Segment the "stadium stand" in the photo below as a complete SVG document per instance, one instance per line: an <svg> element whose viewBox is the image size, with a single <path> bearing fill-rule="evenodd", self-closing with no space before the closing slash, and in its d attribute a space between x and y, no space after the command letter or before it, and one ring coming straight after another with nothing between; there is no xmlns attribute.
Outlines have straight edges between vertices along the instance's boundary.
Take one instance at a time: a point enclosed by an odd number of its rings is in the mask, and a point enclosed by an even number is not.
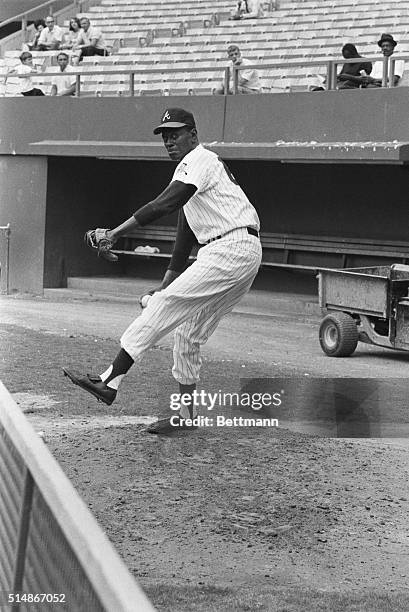
<svg viewBox="0 0 409 612"><path fill-rule="evenodd" d="M85 58L81 72L90 72L89 66L104 73L97 79L81 78L82 92L88 95L114 95L154 93L171 94L211 94L222 78L227 65L226 50L229 43L238 44L244 56L258 65L264 92L276 92L306 90L318 76L326 75L326 58L340 58L342 45L347 41L357 44L362 55L380 57L377 41L381 32L391 31L399 43L397 57L409 51L409 44L406 40L409 24L403 0L396 0L384 3L370 2L313 0L281 1L275 11L273 2L265 2L266 17L253 21L230 21L231 1L195 0L165 2L161 0L143 0L137 3L126 0L103 0L99 5L91 6L85 13L93 25L101 29L110 43L112 56L108 58ZM128 87L129 77L117 71L137 69L136 86L133 90ZM18 52L7 51L5 55L3 67L7 68L16 64ZM52 60L34 52L35 61L40 63L40 69L51 69ZM1 89L0 95L16 95L13 81ZM50 77L41 74L39 81L45 90L49 89ZM213 68L213 72L201 72L203 68ZM150 73L150 68L155 68L157 73ZM317 65L308 65L313 60ZM68 28L68 20L63 25Z"/></svg>

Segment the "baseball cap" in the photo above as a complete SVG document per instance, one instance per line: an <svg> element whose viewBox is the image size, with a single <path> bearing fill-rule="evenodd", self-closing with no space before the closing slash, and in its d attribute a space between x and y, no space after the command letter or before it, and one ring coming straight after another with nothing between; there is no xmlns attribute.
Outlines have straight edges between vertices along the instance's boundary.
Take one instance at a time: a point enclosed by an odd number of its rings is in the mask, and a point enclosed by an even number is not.
<svg viewBox="0 0 409 612"><path fill-rule="evenodd" d="M155 134L160 134L163 128L177 128L185 126L192 128L196 127L195 121L192 113L188 111L181 108L167 108L161 118L161 124L154 129L153 132Z"/></svg>

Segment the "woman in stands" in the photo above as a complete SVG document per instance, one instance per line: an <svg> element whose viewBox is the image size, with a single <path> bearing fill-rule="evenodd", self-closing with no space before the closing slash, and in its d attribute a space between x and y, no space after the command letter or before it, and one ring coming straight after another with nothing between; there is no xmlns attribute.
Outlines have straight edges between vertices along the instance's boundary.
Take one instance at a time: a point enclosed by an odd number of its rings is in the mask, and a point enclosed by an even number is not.
<svg viewBox="0 0 409 612"><path fill-rule="evenodd" d="M61 48L64 49L73 49L78 43L80 31L81 30L80 21L77 17L70 18L69 26L69 30L67 34L65 34L63 44Z"/></svg>
<svg viewBox="0 0 409 612"><path fill-rule="evenodd" d="M337 77L337 89L348 89L366 87L367 83L367 76L372 72L372 63L367 61L362 62L346 63ZM348 43L342 47L342 54L345 59L361 58L355 46L355 45Z"/></svg>

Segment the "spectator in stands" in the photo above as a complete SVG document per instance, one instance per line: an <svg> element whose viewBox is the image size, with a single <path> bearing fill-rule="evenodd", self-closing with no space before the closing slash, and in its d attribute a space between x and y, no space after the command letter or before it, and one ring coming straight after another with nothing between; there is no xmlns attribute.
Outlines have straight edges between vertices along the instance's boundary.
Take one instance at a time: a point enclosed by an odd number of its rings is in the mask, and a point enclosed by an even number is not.
<svg viewBox="0 0 409 612"><path fill-rule="evenodd" d="M367 85L368 88L382 87L383 67L383 61L376 61L370 76L366 77ZM393 55L397 43L391 34L382 34L380 39L377 44L381 49L383 56L389 58ZM393 86L397 86L403 74L405 66L404 60L396 60L395 63L393 81Z"/></svg>
<svg viewBox="0 0 409 612"><path fill-rule="evenodd" d="M35 34L33 40L27 44L28 50L32 51L33 50L38 50L39 38L42 31L46 26L45 22L43 19L39 19L35 21L34 20L33 26L34 24Z"/></svg>
<svg viewBox="0 0 409 612"><path fill-rule="evenodd" d="M251 19L260 18L264 17L264 10L262 4L262 0L239 0L237 4L237 8L233 13L230 19L235 20Z"/></svg>
<svg viewBox="0 0 409 612"><path fill-rule="evenodd" d="M72 69L69 65L69 58L68 54L64 52L60 52L57 57L57 62L60 68L60 74L52 77L52 83L50 95L53 96L71 96L75 94L76 86L76 76L71 74Z"/></svg>
<svg viewBox="0 0 409 612"><path fill-rule="evenodd" d="M76 47L79 43L79 39L81 34L81 29L80 20L76 17L70 18L69 27L69 31L64 36L63 43L61 47L63 49L72 49Z"/></svg>
<svg viewBox="0 0 409 612"><path fill-rule="evenodd" d="M81 29L77 44L74 48L80 52L79 61L81 61L83 56L95 56L93 55L103 56L110 55L106 48L106 44L101 30L91 25L89 19L85 17L80 19Z"/></svg>
<svg viewBox="0 0 409 612"><path fill-rule="evenodd" d="M238 92L244 94L250 94L259 93L261 90L261 85L259 79L258 73L256 69L238 70ZM239 47L236 45L230 45L227 50L228 57L231 61L233 66L245 66L251 63L250 61L242 57ZM222 84L220 88L215 91L216 94L225 94L224 84ZM229 94L234 93L230 89Z"/></svg>
<svg viewBox="0 0 409 612"><path fill-rule="evenodd" d="M46 17L45 22L46 27L42 30L38 42L38 50L42 51L57 50L60 48L62 42L63 34L63 30L59 26L55 25L55 21L54 17L50 15L51 16Z"/></svg>
<svg viewBox="0 0 409 612"><path fill-rule="evenodd" d="M21 64L8 72L4 82L6 82L8 77L12 75L18 75L20 82L20 93L24 96L44 96L43 91L33 86L32 75L39 74L33 65L33 58L31 53L25 50L19 57Z"/></svg>
<svg viewBox="0 0 409 612"><path fill-rule="evenodd" d="M358 62L354 63L346 63L337 77L337 89L350 89L364 87L367 85L366 78L372 71L372 64L369 62ZM355 46L355 45L348 43L342 47L342 54L345 59L361 58Z"/></svg>

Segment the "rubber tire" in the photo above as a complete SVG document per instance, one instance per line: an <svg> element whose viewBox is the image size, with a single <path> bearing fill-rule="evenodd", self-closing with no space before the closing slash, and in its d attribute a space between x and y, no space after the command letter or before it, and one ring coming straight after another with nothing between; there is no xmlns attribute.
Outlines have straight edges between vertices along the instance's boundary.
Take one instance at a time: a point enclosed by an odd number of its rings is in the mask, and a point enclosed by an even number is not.
<svg viewBox="0 0 409 612"><path fill-rule="evenodd" d="M357 346L358 340L358 333L357 326L354 320L350 315L343 312L335 312L325 316L321 323L319 331L319 339L322 350L327 355L333 357L344 357L352 355Z"/></svg>

